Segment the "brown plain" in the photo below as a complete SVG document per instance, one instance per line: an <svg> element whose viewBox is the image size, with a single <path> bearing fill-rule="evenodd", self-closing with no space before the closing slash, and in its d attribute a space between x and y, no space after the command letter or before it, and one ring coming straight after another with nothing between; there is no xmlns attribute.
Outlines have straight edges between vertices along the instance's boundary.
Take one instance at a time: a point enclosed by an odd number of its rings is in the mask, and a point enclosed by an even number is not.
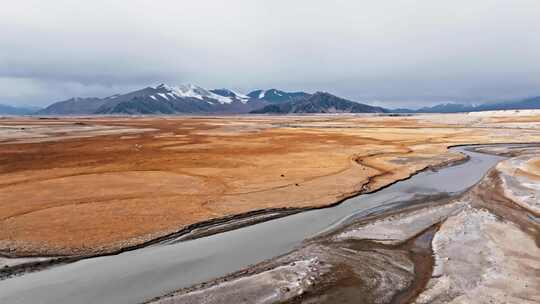
<svg viewBox="0 0 540 304"><path fill-rule="evenodd" d="M540 115L513 120L509 117L473 117L462 114L403 117L362 116L322 116L276 117L259 116L223 117L61 118L57 119L17 118L0 118L0 252L10 255L59 255L103 253L138 244L173 232L193 223L260 209L288 207L294 208L319 207L332 204L362 191L373 191L425 168L459 160L463 156L446 151L449 145L472 143L519 142L540 142Z"/></svg>

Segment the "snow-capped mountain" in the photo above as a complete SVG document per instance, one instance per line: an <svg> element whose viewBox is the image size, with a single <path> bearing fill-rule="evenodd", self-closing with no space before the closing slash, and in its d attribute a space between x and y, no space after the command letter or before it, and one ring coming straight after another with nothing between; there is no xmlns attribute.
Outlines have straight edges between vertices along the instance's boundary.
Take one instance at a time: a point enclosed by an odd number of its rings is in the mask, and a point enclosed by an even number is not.
<svg viewBox="0 0 540 304"><path fill-rule="evenodd" d="M165 114L188 113L246 113L253 110L255 106L262 106L266 104L248 103L250 97L228 89L220 89L210 90L191 84L172 86L161 84L154 87L148 87L124 94L118 94L104 98L75 98L55 103L42 110L37 114L54 115L87 114Z"/></svg>
<svg viewBox="0 0 540 304"><path fill-rule="evenodd" d="M161 90L165 91L156 95L151 95L151 98L156 99L160 97L167 99L189 98L193 98L205 101L209 103L213 103L228 104L236 101L245 102L250 98L244 95L238 94L231 90L224 89L210 90L191 84L181 85L172 87L162 84L156 87L157 90Z"/></svg>

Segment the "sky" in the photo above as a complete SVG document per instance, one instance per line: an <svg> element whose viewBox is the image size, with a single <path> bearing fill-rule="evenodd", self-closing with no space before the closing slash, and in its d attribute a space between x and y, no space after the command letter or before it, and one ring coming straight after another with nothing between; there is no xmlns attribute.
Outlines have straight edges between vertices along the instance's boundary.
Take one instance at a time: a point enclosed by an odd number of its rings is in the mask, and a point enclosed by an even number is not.
<svg viewBox="0 0 540 304"><path fill-rule="evenodd" d="M274 88L306 92L325 91L357 101L376 105L413 107L445 102L475 103L540 95L540 0L461 0L445 1L423 0L325 0L94 0L90 1L38 0L18 0L4 2L0 11L0 104L45 106L53 102L73 97L103 97L161 83L170 85L192 83L208 88L230 88L245 92L260 88Z"/></svg>

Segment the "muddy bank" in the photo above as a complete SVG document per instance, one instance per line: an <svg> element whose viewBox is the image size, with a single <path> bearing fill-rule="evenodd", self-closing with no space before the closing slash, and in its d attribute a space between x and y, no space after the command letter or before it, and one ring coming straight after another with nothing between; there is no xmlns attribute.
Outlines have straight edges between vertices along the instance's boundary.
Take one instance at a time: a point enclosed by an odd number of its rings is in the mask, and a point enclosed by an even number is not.
<svg viewBox="0 0 540 304"><path fill-rule="evenodd" d="M426 288L417 299L417 303L537 303L540 298L540 283L538 279L540 274L540 251L531 235L523 231L516 224L501 219L487 210L471 207L446 220L433 242L436 262L433 277Z"/></svg>
<svg viewBox="0 0 540 304"><path fill-rule="evenodd" d="M303 302L330 303L404 303L418 294L416 287L408 288L416 281L426 283L431 273L431 239L436 227L432 227L399 245L385 245L367 240L328 241L309 244L299 250L268 263L263 263L245 270L220 279L177 292L148 303L172 304L189 303L271 303L282 302L299 303Z"/></svg>
<svg viewBox="0 0 540 304"><path fill-rule="evenodd" d="M421 204L395 211L368 217L304 242L304 245L290 253L218 279L184 289L149 302L163 304L204 303L221 303L225 302L238 303L274 303L278 302L301 303L408 303L417 297L430 279L434 263L431 245L431 241L442 220L463 208L465 203L447 198ZM308 264L312 265L309 272L302 272L299 267ZM261 278L265 278L263 288L259 288ZM284 280L287 276L292 280Z"/></svg>
<svg viewBox="0 0 540 304"><path fill-rule="evenodd" d="M433 242L436 264L433 276L424 292L419 297L416 303L538 303L540 299L540 224L536 219L536 205L538 201L536 189L540 186L540 182L534 173L536 169L526 170L527 164L535 163L540 150L532 148L514 148L513 151L503 151L494 148L493 152L509 154L513 157L498 164L486 177L483 181L467 195L471 202L469 207L444 222Z"/></svg>
<svg viewBox="0 0 540 304"><path fill-rule="evenodd" d="M172 244L177 242L190 240L244 227L290 215L307 210L307 208L278 208L280 209L257 210L250 212L221 218L217 218L191 225L180 230L164 236L152 239L146 242L133 246L127 246L115 251L88 255L58 256L43 256L25 255L5 253L0 254L0 280L34 271L40 271L50 267L71 263L84 259L96 258L101 256L116 255L129 251L135 250L158 244Z"/></svg>

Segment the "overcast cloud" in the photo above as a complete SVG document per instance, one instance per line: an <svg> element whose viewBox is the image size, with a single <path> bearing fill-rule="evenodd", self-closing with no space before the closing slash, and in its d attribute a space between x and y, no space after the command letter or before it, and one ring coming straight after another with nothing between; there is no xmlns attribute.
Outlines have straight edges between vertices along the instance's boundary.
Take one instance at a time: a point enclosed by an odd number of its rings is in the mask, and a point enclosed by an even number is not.
<svg viewBox="0 0 540 304"><path fill-rule="evenodd" d="M73 96L105 96L163 82L171 84L194 83L208 88L227 87L247 92L253 89L274 87L289 90L324 90L359 101L388 106L414 106L443 101L478 101L540 95L540 0L458 0L450 1L416 0L361 1L343 0L217 0L169 1L155 0L31 1L4 1L0 13L0 103L44 105Z"/></svg>

